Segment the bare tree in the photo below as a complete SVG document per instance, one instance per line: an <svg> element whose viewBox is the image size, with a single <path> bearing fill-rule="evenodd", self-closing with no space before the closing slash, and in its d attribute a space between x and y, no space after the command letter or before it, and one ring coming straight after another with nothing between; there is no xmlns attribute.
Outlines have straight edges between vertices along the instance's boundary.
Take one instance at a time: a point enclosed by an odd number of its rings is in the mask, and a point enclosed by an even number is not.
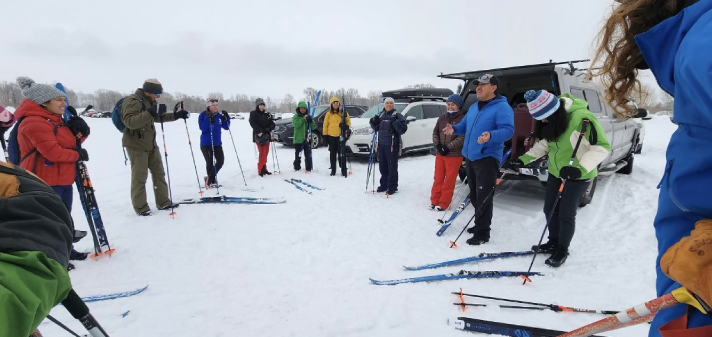
<svg viewBox="0 0 712 337"><path fill-rule="evenodd" d="M7 106L18 107L23 97L19 85L13 82L2 82L0 85L0 105Z"/></svg>
<svg viewBox="0 0 712 337"><path fill-rule="evenodd" d="M282 112L291 112L295 110L296 108L296 104L295 104L293 96L290 94L286 94L281 103L279 106L279 110Z"/></svg>

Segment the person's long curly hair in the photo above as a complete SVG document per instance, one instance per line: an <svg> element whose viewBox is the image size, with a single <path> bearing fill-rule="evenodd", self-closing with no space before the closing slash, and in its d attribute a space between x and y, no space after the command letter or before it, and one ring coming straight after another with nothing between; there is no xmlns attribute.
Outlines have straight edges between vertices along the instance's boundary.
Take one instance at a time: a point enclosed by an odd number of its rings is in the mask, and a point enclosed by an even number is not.
<svg viewBox="0 0 712 337"><path fill-rule="evenodd" d="M538 139L544 139L550 142L556 142L564 133L568 127L568 119L564 101L560 99L560 107L550 116L546 118L548 122L536 121L535 126L535 137Z"/></svg>
<svg viewBox="0 0 712 337"><path fill-rule="evenodd" d="M634 39L636 35L645 32L666 19L676 15L686 7L697 1L695 0L615 0L621 4L613 8L611 15L606 21L597 38L598 45L592 64L601 67L597 73L593 73L591 68L588 73L589 78L600 76L606 89L605 99L620 118L630 118L637 110L630 100L631 97L639 96L642 89L638 77L638 66L646 64Z"/></svg>

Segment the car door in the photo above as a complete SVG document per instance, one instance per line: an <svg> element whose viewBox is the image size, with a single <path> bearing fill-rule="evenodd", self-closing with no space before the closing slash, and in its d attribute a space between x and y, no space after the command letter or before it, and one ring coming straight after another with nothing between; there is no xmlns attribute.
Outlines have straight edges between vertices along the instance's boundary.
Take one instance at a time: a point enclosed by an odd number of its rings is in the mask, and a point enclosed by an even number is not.
<svg viewBox="0 0 712 337"><path fill-rule="evenodd" d="M606 166L612 162L615 157L613 152L616 136L614 126L610 118L602 108L600 100L596 91L595 90L573 87L573 85L570 89L572 96L586 100L588 104L588 109L592 112L603 129L607 139L611 145L611 151L606 159L599 165L602 167Z"/></svg>
<svg viewBox="0 0 712 337"><path fill-rule="evenodd" d="M446 107L442 104L433 103L431 104L424 104L424 119L426 123L426 129L427 133L423 137L423 145L428 147L432 146L432 137L433 131L435 127L440 116L444 113L446 113Z"/></svg>
<svg viewBox="0 0 712 337"><path fill-rule="evenodd" d="M410 106L404 115L405 118L414 117L417 119L408 124L408 131L402 136L403 142L403 150L411 150L423 145L423 134L427 127L426 121L424 119L423 104L415 104ZM427 141L430 143L431 139Z"/></svg>
<svg viewBox="0 0 712 337"><path fill-rule="evenodd" d="M352 107L352 106L350 107L346 107L347 112L350 118L358 118L362 113L363 115L363 111L362 111L356 107Z"/></svg>

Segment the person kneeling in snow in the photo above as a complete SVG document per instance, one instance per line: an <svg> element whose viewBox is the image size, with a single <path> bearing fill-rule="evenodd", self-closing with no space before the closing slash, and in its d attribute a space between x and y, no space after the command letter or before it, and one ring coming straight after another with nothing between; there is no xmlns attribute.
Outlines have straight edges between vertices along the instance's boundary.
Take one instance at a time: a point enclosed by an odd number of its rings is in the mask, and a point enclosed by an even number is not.
<svg viewBox="0 0 712 337"><path fill-rule="evenodd" d="M511 162L511 168L517 169L547 155L549 164L544 209L545 216L549 217L559 192L562 181L565 181L564 188L548 225L549 235L547 243L532 247L532 250L553 254L544 262L550 267L560 267L569 255L568 249L574 234L577 209L590 183L597 175L597 167L607 156L611 148L604 131L593 113L587 110L587 102L568 94L563 94L558 98L545 90L536 91L530 90L525 93L530 114L537 120L535 131L537 142L527 153ZM568 163L580 138L580 145L575 155L573 166ZM580 137L582 127L585 121L589 122L584 138ZM557 150L550 151L551 147Z"/></svg>
<svg viewBox="0 0 712 337"><path fill-rule="evenodd" d="M67 270L74 229L73 222L67 209L61 198L45 183L35 175L5 162L0 162L0 242L0 302L2 306L0 313L0 336L29 336L48 314L52 308L66 298L72 287Z"/></svg>

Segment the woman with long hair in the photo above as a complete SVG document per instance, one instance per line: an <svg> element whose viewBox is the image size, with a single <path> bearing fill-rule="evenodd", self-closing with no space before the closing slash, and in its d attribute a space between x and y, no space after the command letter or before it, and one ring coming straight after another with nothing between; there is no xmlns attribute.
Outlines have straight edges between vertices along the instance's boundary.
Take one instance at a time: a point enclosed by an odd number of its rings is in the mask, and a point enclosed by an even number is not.
<svg viewBox="0 0 712 337"><path fill-rule="evenodd" d="M597 167L607 156L610 150L610 145L603 129L593 114L587 108L587 102L566 93L558 97L544 90L537 91L529 90L525 94L529 111L536 122L535 133L536 143L527 153L512 162L511 167L522 167L548 154L548 175L544 208L545 217L553 212L548 225L549 235L547 243L531 247L535 251L552 254L544 263L552 267L559 267L564 264L569 254L569 247L574 235L577 209L590 183L598 174ZM565 186L555 209L553 209L562 181L565 181ZM570 160L574 154L575 144L579 144L573 163L569 165ZM581 135L585 122L587 130Z"/></svg>
<svg viewBox="0 0 712 337"><path fill-rule="evenodd" d="M635 111L630 99L640 92L639 69L650 69L662 89L674 98L675 121L679 126L670 139L667 151L667 163L659 186L660 192L656 217L654 223L658 249L656 290L660 297L683 285L709 305L712 303L712 280L709 269L712 264L712 245L707 244L712 239L712 199L709 194L712 187L712 115L710 108L712 104L712 59L709 52L712 47L712 0L619 0L601 31L594 62L602 68L593 76L600 76L607 90L606 99L622 118L631 117L630 111ZM676 337L681 336L712 336L712 316L703 314L689 306L679 305L656 313L648 336Z"/></svg>

